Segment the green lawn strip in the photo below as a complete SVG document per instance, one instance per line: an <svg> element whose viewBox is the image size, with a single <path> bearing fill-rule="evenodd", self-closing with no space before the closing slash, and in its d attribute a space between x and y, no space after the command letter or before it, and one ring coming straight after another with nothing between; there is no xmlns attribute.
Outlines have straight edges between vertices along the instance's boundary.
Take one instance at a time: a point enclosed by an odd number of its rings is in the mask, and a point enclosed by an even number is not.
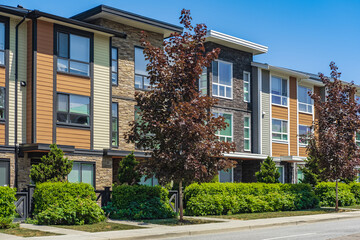
<svg viewBox="0 0 360 240"><path fill-rule="evenodd" d="M123 224L107 222L102 222L93 224L77 225L51 225L54 227L63 228L81 231L90 232L94 232L113 231L124 230L139 229L143 227L141 227L136 226Z"/></svg>
<svg viewBox="0 0 360 240"><path fill-rule="evenodd" d="M312 209L296 211L271 212L255 213L247 213L228 215L216 215L208 216L206 217L219 218L229 219L240 220L252 220L259 219L274 218L285 217L298 216L311 215L320 214L333 213L336 211L333 209L329 209L315 208L317 209Z"/></svg>
<svg viewBox="0 0 360 240"><path fill-rule="evenodd" d="M346 206L340 207L338 208L343 208L356 209L360 209L360 205L355 205L351 206Z"/></svg>
<svg viewBox="0 0 360 240"><path fill-rule="evenodd" d="M8 234L23 237L36 237L47 236L62 235L60 234L36 230L29 229L17 227L13 228L5 229L0 229L0 233Z"/></svg>
<svg viewBox="0 0 360 240"><path fill-rule="evenodd" d="M143 220L138 221L146 223L163 225L172 226L184 225L201 224L211 223L220 222L218 221L205 220L201 219L191 218L186 217L183 222L180 222L178 218L165 219L161 219Z"/></svg>

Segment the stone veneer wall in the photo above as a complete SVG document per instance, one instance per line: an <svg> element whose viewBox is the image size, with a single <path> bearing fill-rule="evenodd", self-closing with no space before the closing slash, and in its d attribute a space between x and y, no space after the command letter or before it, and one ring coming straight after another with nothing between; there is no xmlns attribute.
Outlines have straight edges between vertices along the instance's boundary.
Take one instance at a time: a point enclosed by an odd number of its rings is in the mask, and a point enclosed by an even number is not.
<svg viewBox="0 0 360 240"><path fill-rule="evenodd" d="M1 152L0 154L0 158L6 160L10 160L10 187L14 187L15 179L15 158L14 153L5 152Z"/></svg>

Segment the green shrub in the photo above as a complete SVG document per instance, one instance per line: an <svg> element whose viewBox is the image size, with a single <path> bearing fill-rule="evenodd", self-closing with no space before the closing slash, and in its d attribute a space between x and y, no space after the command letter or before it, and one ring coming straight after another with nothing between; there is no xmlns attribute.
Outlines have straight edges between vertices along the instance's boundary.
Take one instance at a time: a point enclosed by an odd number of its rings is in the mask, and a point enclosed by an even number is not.
<svg viewBox="0 0 360 240"><path fill-rule="evenodd" d="M50 224L79 225L103 221L105 218L103 210L96 204L96 196L93 187L88 184L80 183L57 182L55 183L48 182L37 185L33 196L34 198L34 219L36 224Z"/></svg>
<svg viewBox="0 0 360 240"><path fill-rule="evenodd" d="M314 193L310 185L304 184L276 184L254 183L205 183L201 184L195 183L187 187L184 193L184 197L187 215L212 215L259 212L280 211L287 211L313 208L317 206L319 202Z"/></svg>
<svg viewBox="0 0 360 240"><path fill-rule="evenodd" d="M113 187L112 202L103 209L109 214L111 218L120 219L157 219L174 217L174 213L169 205L168 190L159 186L151 187L152 186L136 185L132 186L126 185L119 185Z"/></svg>
<svg viewBox="0 0 360 240"><path fill-rule="evenodd" d="M356 204L360 204L360 183L350 183L351 191L353 193L356 200Z"/></svg>
<svg viewBox="0 0 360 240"><path fill-rule="evenodd" d="M15 203L16 199L15 195L16 193L16 188L4 187L1 186L0 189L0 229L4 228L8 228L11 227L13 219L14 219L16 211Z"/></svg>
<svg viewBox="0 0 360 240"><path fill-rule="evenodd" d="M336 184L333 182L321 182L315 186L315 194L319 197L321 206L335 206L336 192L335 188ZM356 204L357 201L356 201L354 193L350 190L352 190L351 185L350 185L343 183L339 183L338 188L339 207L340 206L347 206L351 205ZM354 186L354 190L355 192L355 188Z"/></svg>

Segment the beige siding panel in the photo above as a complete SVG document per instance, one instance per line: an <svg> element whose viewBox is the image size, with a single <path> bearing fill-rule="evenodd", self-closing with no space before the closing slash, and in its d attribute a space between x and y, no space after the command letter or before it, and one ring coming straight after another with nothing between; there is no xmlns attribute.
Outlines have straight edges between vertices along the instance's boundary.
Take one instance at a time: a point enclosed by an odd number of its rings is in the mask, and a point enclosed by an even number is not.
<svg viewBox="0 0 360 240"><path fill-rule="evenodd" d="M311 114L299 113L299 125L301 125L312 126L313 120L313 115Z"/></svg>
<svg viewBox="0 0 360 240"><path fill-rule="evenodd" d="M26 143L31 143L32 139L32 34L30 34L32 31L32 21L27 22L27 32L30 32L27 36L27 42L28 40L27 49L27 83L26 90L27 88L26 105Z"/></svg>
<svg viewBox="0 0 360 240"><path fill-rule="evenodd" d="M306 148L307 147L299 147L299 156L303 157L307 157Z"/></svg>
<svg viewBox="0 0 360 240"><path fill-rule="evenodd" d="M273 157L288 156L288 144L274 143L272 143L272 155Z"/></svg>
<svg viewBox="0 0 360 240"><path fill-rule="evenodd" d="M75 148L82 149L90 149L90 130L85 129L81 129L67 128L57 127L56 130L56 141L58 145L66 145L75 146Z"/></svg>
<svg viewBox="0 0 360 240"><path fill-rule="evenodd" d="M269 78L270 74L269 71L261 70L261 80L262 84L261 99L261 111L266 114L262 116L262 125L261 132L262 130L261 139L262 137L261 146L262 154L271 156L271 122L270 107L271 109L270 100L270 85L269 87L270 82Z"/></svg>
<svg viewBox="0 0 360 240"><path fill-rule="evenodd" d="M277 105L272 105L272 118L280 119L284 120L288 120L288 108L284 107L276 106Z"/></svg>
<svg viewBox="0 0 360 240"><path fill-rule="evenodd" d="M79 77L75 76L70 76L72 75L58 73L57 76L57 91L66 93L82 95L86 96L90 96L91 94L91 82L90 78Z"/></svg>
<svg viewBox="0 0 360 240"><path fill-rule="evenodd" d="M110 84L109 61L110 56L109 49L109 38L105 37L95 34L94 39L94 96L94 111L93 115L94 123L93 134L94 148L99 150L110 147Z"/></svg>
<svg viewBox="0 0 360 240"><path fill-rule="evenodd" d="M290 128L289 130L290 134L289 138L290 142L290 156L298 156L297 145L298 142L297 137L297 109L297 79L293 77L290 77L290 82L289 86L290 94L289 112L290 116L289 126Z"/></svg>

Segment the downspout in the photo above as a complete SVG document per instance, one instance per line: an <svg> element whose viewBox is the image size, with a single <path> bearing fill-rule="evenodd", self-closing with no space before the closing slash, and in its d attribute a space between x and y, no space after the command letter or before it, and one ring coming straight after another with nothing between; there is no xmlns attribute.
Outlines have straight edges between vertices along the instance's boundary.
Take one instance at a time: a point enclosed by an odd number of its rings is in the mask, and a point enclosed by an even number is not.
<svg viewBox="0 0 360 240"><path fill-rule="evenodd" d="M14 138L15 152L15 188L18 188L18 138L18 89L18 41L18 29L20 25L24 22L27 16L27 14L26 14L21 21L17 24L15 28L16 30L15 49L15 121L14 130L15 134Z"/></svg>

